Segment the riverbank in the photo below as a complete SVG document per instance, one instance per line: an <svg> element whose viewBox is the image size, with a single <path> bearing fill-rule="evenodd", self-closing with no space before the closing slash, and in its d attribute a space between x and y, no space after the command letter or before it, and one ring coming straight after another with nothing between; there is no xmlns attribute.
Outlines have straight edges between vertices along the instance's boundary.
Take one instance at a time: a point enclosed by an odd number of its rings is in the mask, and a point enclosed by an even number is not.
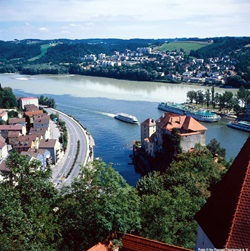
<svg viewBox="0 0 250 251"><path fill-rule="evenodd" d="M113 168L121 174L130 185L135 186L141 175L135 171L133 166L129 157L132 153L132 144L133 140L140 139L140 127L127 124L115 120L113 116L118 113L122 112L135 115L138 119L140 123L144 121L148 118L158 119L163 113L157 109L158 103L166 101L182 103L187 101L186 95L188 91L195 90L201 90L206 91L206 88L201 86L164 84L148 82L127 81L93 77L77 76L59 76L43 75L35 76L27 80L18 80L22 76L14 74L0 74L0 83L2 83L2 87L11 87L15 95L19 97L28 96L38 96L43 95L54 99L57 105L57 109L77 119L88 131L94 139L95 143L94 153L95 157L99 157L106 163L112 163ZM247 133L230 128L225 125L229 122L223 119L217 123L205 124L208 129L206 133L206 145L211 139L215 138L221 143L221 147L225 148L227 160L236 156L243 143L246 141ZM225 90L215 88L215 91L219 93ZM73 142L76 147L78 138Z"/></svg>
<svg viewBox="0 0 250 251"><path fill-rule="evenodd" d="M64 121L68 132L68 142L66 150L64 154L52 169L52 181L59 187L61 187L63 183L69 185L72 181L78 174L80 170L81 166L85 166L89 163L94 160L94 147L95 145L94 140L90 133L74 118L56 109L48 108L44 110L46 110L49 114L53 113L55 114L59 114L59 118ZM82 134L85 140L82 140L82 137L78 134ZM81 151L81 154L78 153Z"/></svg>

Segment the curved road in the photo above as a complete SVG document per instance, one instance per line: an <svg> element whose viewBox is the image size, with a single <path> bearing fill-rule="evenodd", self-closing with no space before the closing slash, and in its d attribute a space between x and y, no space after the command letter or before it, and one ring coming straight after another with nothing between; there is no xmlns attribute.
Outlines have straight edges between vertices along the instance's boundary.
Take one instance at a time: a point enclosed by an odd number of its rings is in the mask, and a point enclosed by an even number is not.
<svg viewBox="0 0 250 251"><path fill-rule="evenodd" d="M67 115L57 110L49 108L44 109L49 113L59 114L59 120L65 121L68 134L68 143L66 151L63 157L52 169L52 182L59 188L63 185L68 185L77 177L81 167L81 165L85 166L93 157L93 150L94 143L92 138L88 132L75 120ZM70 171L74 162L77 151L77 143L79 140L79 151L77 159L71 172ZM92 152L91 158L90 155L90 149Z"/></svg>

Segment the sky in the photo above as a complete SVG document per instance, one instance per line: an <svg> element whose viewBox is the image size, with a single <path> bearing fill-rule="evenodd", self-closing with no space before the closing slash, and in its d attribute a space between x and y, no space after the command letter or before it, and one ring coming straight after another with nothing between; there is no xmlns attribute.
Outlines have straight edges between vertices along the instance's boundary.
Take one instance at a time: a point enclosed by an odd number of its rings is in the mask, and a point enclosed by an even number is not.
<svg viewBox="0 0 250 251"><path fill-rule="evenodd" d="M120 38L124 39L139 38L172 38L195 37L204 38L220 36L250 36L250 0L143 0L0 0L0 40L8 41L16 39L52 39L63 38L74 39L97 38Z"/></svg>

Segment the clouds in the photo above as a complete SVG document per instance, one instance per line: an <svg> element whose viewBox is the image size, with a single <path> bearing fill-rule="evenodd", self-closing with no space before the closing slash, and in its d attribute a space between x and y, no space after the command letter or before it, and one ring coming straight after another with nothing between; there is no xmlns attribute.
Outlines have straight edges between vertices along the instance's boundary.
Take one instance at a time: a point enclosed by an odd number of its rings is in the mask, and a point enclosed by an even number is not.
<svg viewBox="0 0 250 251"><path fill-rule="evenodd" d="M21 40L21 33L14 29L17 26L26 28L22 32L23 37L26 30L26 37L43 36L38 38L58 38L64 35L70 38L109 37L125 38L140 37L144 38L149 37L175 37L194 36L209 37L207 36L233 35L237 36L242 35L248 36L250 32L248 28L249 23L248 12L250 8L250 2L246 0L211 0L207 3L203 1L195 0L128 0L124 1L110 0L46 0L42 1L28 0L0 0L0 7L1 12L0 19L0 39L12 39L18 36ZM5 26L9 28L9 31L5 30Z"/></svg>

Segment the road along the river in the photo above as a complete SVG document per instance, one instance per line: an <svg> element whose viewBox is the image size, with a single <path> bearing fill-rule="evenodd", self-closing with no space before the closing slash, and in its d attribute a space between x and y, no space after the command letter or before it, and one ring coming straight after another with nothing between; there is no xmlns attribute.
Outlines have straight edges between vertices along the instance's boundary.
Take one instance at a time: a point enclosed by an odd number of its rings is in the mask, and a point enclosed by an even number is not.
<svg viewBox="0 0 250 251"><path fill-rule="evenodd" d="M86 129L75 120L71 117L57 110L50 108L44 109L49 113L59 114L59 119L64 121L67 129L68 137L68 142L66 151L63 157L58 162L55 166L52 167L52 181L55 185L55 186L59 188L63 185L68 185L78 176L81 166L85 166L88 162L93 160L94 155L93 153L94 141L93 139ZM78 146L79 146L78 156L77 154ZM77 158L75 162L76 155Z"/></svg>

